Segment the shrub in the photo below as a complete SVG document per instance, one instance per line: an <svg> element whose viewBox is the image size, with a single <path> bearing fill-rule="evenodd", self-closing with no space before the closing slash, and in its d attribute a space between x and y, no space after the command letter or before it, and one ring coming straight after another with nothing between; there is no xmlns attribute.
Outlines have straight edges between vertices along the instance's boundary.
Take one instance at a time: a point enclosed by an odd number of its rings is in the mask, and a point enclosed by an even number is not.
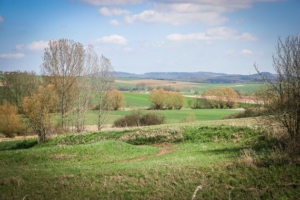
<svg viewBox="0 0 300 200"><path fill-rule="evenodd" d="M133 112L130 114L120 118L115 121L114 122L114 126L117 127L124 127L139 126L143 126L156 125L161 124L165 122L165 116L159 113L155 112L151 112L144 114L143 114L140 112Z"/></svg>
<svg viewBox="0 0 300 200"><path fill-rule="evenodd" d="M106 97L106 99L105 99L108 103L110 107L111 108L116 111L117 110L122 107L124 106L124 94L121 92L115 89L111 91L110 91L105 95Z"/></svg>
<svg viewBox="0 0 300 200"><path fill-rule="evenodd" d="M24 129L23 125L18 114L18 107L9 103L6 101L4 101L4 104L0 106L0 132L4 134L7 137L14 137L17 133L17 135L21 134Z"/></svg>
<svg viewBox="0 0 300 200"><path fill-rule="evenodd" d="M256 107L258 108L250 107L248 108L247 108L242 112L235 114L234 114L224 117L224 119L243 118L254 117L262 116L264 114L264 110L262 108Z"/></svg>
<svg viewBox="0 0 300 200"><path fill-rule="evenodd" d="M154 112L150 112L142 116L140 120L142 125L143 126L156 125L163 124L165 121L165 115L159 114L161 113Z"/></svg>
<svg viewBox="0 0 300 200"><path fill-rule="evenodd" d="M207 99L203 98L195 98L188 101L189 106L193 109L208 109L212 108L210 103Z"/></svg>

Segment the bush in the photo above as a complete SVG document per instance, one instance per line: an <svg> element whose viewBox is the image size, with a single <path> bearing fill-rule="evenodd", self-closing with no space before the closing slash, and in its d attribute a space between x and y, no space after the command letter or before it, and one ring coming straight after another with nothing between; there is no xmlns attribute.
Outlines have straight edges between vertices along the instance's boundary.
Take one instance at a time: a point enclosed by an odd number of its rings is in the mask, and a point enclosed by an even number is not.
<svg viewBox="0 0 300 200"><path fill-rule="evenodd" d="M264 110L260 108L248 107L250 108L247 108L242 112L235 114L234 114L224 117L224 119L229 119L240 118L257 117L262 116L264 114Z"/></svg>
<svg viewBox="0 0 300 200"><path fill-rule="evenodd" d="M165 121L165 115L159 114L161 113L154 112L150 112L142 116L140 120L142 125L143 126L156 125L163 124Z"/></svg>
<svg viewBox="0 0 300 200"><path fill-rule="evenodd" d="M18 135L22 134L24 130L24 127L22 123L18 114L18 107L9 103L6 101L4 101L4 104L0 106L0 133L2 133L7 137L13 137L17 134Z"/></svg>
<svg viewBox="0 0 300 200"><path fill-rule="evenodd" d="M199 98L195 98L188 101L189 106L193 109L209 109L213 107L211 106L209 101L207 99Z"/></svg>
<svg viewBox="0 0 300 200"><path fill-rule="evenodd" d="M144 114L143 114L140 112L132 112L132 113L116 120L114 123L114 126L117 127L123 127L142 126L157 125L161 124L165 122L165 116L159 113L155 112L151 112Z"/></svg>

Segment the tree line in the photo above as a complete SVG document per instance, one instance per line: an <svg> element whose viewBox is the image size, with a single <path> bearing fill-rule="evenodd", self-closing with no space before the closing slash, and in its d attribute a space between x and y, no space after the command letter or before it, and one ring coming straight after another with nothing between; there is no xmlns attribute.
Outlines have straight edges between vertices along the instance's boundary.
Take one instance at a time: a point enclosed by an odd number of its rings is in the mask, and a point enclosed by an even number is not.
<svg viewBox="0 0 300 200"><path fill-rule="evenodd" d="M99 57L92 46L85 47L81 44L72 40L64 39L50 41L44 51L43 62L41 66L41 75L37 76L34 72L24 72L9 74L5 74L2 78L3 87L1 87L1 94L2 108L9 108L12 112L5 111L1 111L0 115L1 127L6 124L4 118L8 121L9 115L16 112L24 115L26 120L31 127L39 136L39 142L44 142L49 131L53 125L53 113L60 113L60 121L59 126L64 129L71 127L74 131L79 132L84 130L87 110L92 107L97 107L98 111L98 130L101 129L107 114L107 110L112 106L116 109L121 105L116 105L114 100L118 95L117 100L122 99L117 91L112 91L114 84L114 71L109 59L104 56ZM17 120L10 120L15 123ZM10 131L18 132L11 129Z"/></svg>

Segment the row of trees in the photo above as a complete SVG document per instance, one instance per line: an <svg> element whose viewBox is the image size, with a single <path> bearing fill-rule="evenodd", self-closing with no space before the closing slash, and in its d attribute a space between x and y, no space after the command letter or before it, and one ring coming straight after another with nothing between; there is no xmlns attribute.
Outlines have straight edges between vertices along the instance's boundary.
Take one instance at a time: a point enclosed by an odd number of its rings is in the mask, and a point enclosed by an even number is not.
<svg viewBox="0 0 300 200"><path fill-rule="evenodd" d="M184 106L185 102L185 98L182 93L176 92L166 91L162 88L160 89L153 89L150 94L149 100L153 103L154 109L180 109Z"/></svg>
<svg viewBox="0 0 300 200"><path fill-rule="evenodd" d="M226 87L228 88L215 88L208 90L205 91L202 95L203 98L207 100L207 102L209 102L211 108L233 108L235 105L238 99L240 99L240 95L234 90L232 88Z"/></svg>
<svg viewBox="0 0 300 200"><path fill-rule="evenodd" d="M36 74L27 72L5 75L2 81L3 85L1 92L2 100L18 107L19 113L25 114L32 128L38 133L40 142L44 142L49 128L53 121L51 113L60 112L60 126L64 128L75 127L75 131L82 131L84 128L87 110L91 107L99 107L98 129L100 130L104 122L107 111L112 104L113 93L107 92L113 89L114 79L113 69L109 59L103 56L99 57L91 46L84 48L83 44L66 39L54 40L49 42L49 46L44 50L43 62L41 66L41 76L37 78ZM118 105L113 108L117 110Z"/></svg>

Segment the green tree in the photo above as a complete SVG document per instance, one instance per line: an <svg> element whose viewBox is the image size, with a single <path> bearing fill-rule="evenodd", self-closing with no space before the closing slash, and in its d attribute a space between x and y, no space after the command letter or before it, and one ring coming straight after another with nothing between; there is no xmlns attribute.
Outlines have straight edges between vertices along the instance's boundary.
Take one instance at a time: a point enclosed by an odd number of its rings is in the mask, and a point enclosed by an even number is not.
<svg viewBox="0 0 300 200"><path fill-rule="evenodd" d="M3 86L0 91L2 91L0 95L2 98L0 103L3 103L3 101L8 101L9 103L17 106L19 112L21 113L23 112L22 101L24 97L32 95L37 89L40 84L40 80L36 75L34 72L28 72L24 71L26 72L12 72L3 76L1 81L2 81Z"/></svg>

